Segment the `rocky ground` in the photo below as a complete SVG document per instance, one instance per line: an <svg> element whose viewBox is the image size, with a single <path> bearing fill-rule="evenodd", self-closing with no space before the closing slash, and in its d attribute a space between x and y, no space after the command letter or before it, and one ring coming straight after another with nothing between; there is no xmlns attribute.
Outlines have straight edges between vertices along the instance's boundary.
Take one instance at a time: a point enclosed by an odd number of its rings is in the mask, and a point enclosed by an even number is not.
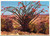
<svg viewBox="0 0 50 36"><path fill-rule="evenodd" d="M10 32L7 32L7 31L1 31L1 35L48 35L48 34L42 34L42 33L34 33L32 32L32 33L26 31L20 31L20 29L22 29L21 25L17 21L14 21L18 19L15 15L6 15L6 16L1 16L1 18L7 19L6 18L12 18L10 19L11 20L13 21L13 26L14 28L19 29L19 30L14 30ZM46 22L48 22L48 20L47 19L49 19L49 16L48 15L41 15L37 19L39 19L34 21L35 22L36 21L36 23L40 22L40 19L39 18L41 18L44 19L41 21L46 20ZM15 20L13 20L13 17L16 17ZM14 22L18 23L18 24L16 24ZM17 28L15 27L17 25ZM43 16L41 17L41 16ZM44 17L44 16L46 16ZM45 18L46 17L46 19ZM39 20L39 21L38 21Z"/></svg>
<svg viewBox="0 0 50 36"><path fill-rule="evenodd" d="M14 30L10 32L2 31L1 30L1 35L48 35L48 34L36 33L32 33L34 32L30 33L25 31L26 32L18 30Z"/></svg>

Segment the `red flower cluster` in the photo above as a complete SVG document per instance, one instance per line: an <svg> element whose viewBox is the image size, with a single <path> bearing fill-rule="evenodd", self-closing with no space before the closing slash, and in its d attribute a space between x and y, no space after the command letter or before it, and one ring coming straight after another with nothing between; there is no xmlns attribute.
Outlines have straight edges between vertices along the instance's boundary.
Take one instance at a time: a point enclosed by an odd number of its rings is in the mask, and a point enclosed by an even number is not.
<svg viewBox="0 0 50 36"><path fill-rule="evenodd" d="M23 15L26 16L26 15L27 14Z"/></svg>
<svg viewBox="0 0 50 36"><path fill-rule="evenodd" d="M26 7L28 6L22 5L25 7Z"/></svg>
<svg viewBox="0 0 50 36"><path fill-rule="evenodd" d="M18 2L18 6L19 6L21 2Z"/></svg>
<svg viewBox="0 0 50 36"><path fill-rule="evenodd" d="M38 3L40 2L39 0Z"/></svg>
<svg viewBox="0 0 50 36"><path fill-rule="evenodd" d="M13 14L14 14L14 13L13 12Z"/></svg>
<svg viewBox="0 0 50 36"><path fill-rule="evenodd" d="M39 15L40 15L40 14L39 13Z"/></svg>
<svg viewBox="0 0 50 36"><path fill-rule="evenodd" d="M5 11L5 8L4 9Z"/></svg>
<svg viewBox="0 0 50 36"><path fill-rule="evenodd" d="M40 2L38 5L40 5L41 6Z"/></svg>
<svg viewBox="0 0 50 36"><path fill-rule="evenodd" d="M44 11L43 13L45 13Z"/></svg>
<svg viewBox="0 0 50 36"><path fill-rule="evenodd" d="M31 18L29 15L28 18Z"/></svg>
<svg viewBox="0 0 50 36"><path fill-rule="evenodd" d="M44 9L45 8L41 9L44 10Z"/></svg>
<svg viewBox="0 0 50 36"><path fill-rule="evenodd" d="M19 15L20 15L20 14L19 13Z"/></svg>
<svg viewBox="0 0 50 36"><path fill-rule="evenodd" d="M37 10L33 8L32 7L32 12L35 12Z"/></svg>
<svg viewBox="0 0 50 36"><path fill-rule="evenodd" d="M48 10L45 11L48 12Z"/></svg>
<svg viewBox="0 0 50 36"><path fill-rule="evenodd" d="M19 7L22 9L23 8L24 10L24 7Z"/></svg>
<svg viewBox="0 0 50 36"><path fill-rule="evenodd" d="M3 11L3 9L0 10Z"/></svg>
<svg viewBox="0 0 50 36"><path fill-rule="evenodd" d="M35 2L37 1L32 1Z"/></svg>
<svg viewBox="0 0 50 36"><path fill-rule="evenodd" d="M2 16L5 17L5 15Z"/></svg>
<svg viewBox="0 0 50 36"><path fill-rule="evenodd" d="M40 2L39 0L36 4L40 3Z"/></svg>
<svg viewBox="0 0 50 36"><path fill-rule="evenodd" d="M14 9L11 10L14 11Z"/></svg>
<svg viewBox="0 0 50 36"><path fill-rule="evenodd" d="M9 8L11 7L7 7L5 8Z"/></svg>

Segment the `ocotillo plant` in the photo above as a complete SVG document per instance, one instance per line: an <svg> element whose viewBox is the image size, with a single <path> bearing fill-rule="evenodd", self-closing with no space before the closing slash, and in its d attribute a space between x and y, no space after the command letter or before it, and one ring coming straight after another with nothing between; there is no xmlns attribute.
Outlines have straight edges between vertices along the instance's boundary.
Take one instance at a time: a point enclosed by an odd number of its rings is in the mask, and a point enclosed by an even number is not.
<svg viewBox="0 0 50 36"><path fill-rule="evenodd" d="M4 11L5 12L8 11L14 14L15 15L17 15L20 18L18 20L21 25L23 27L23 30L28 30L28 24L31 24L40 15L40 13L42 13L42 12L45 13L45 12L48 12L48 10L44 10L44 8L41 10L38 11L38 8L40 8L40 6L46 6L46 5L43 5L40 3L40 1L38 1L36 2L36 1L31 1L28 3L25 1L25 5L22 0L22 2L18 2L18 6L17 7L13 7L14 6L4 7L1 11ZM22 7L18 7L18 6L22 5ZM4 15L4 13L1 14ZM32 20L34 18L34 20ZM3 6L2 7L3 7ZM37 12L38 11L38 12Z"/></svg>

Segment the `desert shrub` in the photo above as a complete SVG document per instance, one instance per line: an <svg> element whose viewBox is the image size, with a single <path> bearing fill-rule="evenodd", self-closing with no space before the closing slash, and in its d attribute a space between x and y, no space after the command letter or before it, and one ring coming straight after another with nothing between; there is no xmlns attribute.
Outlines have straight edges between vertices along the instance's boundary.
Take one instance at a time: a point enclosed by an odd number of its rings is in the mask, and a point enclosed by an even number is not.
<svg viewBox="0 0 50 36"><path fill-rule="evenodd" d="M8 19L5 19L1 18L1 30L4 31L12 31L13 30L12 21Z"/></svg>
<svg viewBox="0 0 50 36"><path fill-rule="evenodd" d="M39 31L40 28L43 28L41 27L42 25L37 24L35 25L35 24L29 25L29 22L30 24L36 20L37 17L40 15L40 13L45 13L45 12L48 12L48 10L45 10L45 8L42 8L41 10L37 10L42 7L41 6L47 6L40 3L40 1L35 1L35 2L34 1L30 1L27 5L25 0L25 4L22 1L21 2L18 2L18 6L17 7L13 7L13 6L5 7L1 11L7 12L6 11L8 11L11 12L13 15L17 15L19 17L18 21L21 25L23 29L23 31L26 31L29 30L29 28L30 28L31 31L33 31L33 30L38 30ZM18 7L18 6L20 6L20 3L22 6L21 7ZM4 15L4 13L1 14ZM36 15L35 17L34 15ZM34 19L33 21L32 19ZM30 27L27 27L30 26ZM34 3L36 3L34 4ZM26 4L26 5L25 4ZM43 18L42 18L43 19ZM15 19L16 20L16 19ZM31 21L32 20L32 21ZM31 23L30 23L31 22ZM36 29L35 29L36 28Z"/></svg>
<svg viewBox="0 0 50 36"><path fill-rule="evenodd" d="M46 24L43 22L39 23L41 24L34 24L36 23L30 24L29 23L29 28L31 32L40 33L45 33L46 34L47 33L48 35L49 31L48 33L49 29L47 28L49 28L48 24Z"/></svg>

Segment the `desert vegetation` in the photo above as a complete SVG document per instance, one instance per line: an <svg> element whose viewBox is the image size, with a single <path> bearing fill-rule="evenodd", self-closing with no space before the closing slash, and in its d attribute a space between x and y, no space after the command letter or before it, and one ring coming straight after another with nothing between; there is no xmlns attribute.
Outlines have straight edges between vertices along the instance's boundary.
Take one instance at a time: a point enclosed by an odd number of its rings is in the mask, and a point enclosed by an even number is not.
<svg viewBox="0 0 50 36"><path fill-rule="evenodd" d="M8 15L4 15L4 13L2 13L1 20L1 31L13 32L11 31L16 30L16 32L14 31L17 35L17 33L20 35L24 35L23 32L29 32L29 35L31 33L36 33L49 34L49 16L47 15L40 15L40 13L44 13L49 11L44 9L44 8L38 11L38 8L40 8L40 6L46 6L48 9L48 6L44 5L41 4L40 1L35 2L37 1L32 1L27 4L26 5L26 0L25 2L25 6L23 2L18 2L18 6L20 6L21 3L22 7L12 7L14 6L5 7L1 6L4 8L0 11L4 11L4 12L8 11L12 13L13 13L13 15L9 15L8 17ZM17 30L23 31L21 32L17 32ZM37 11L39 12L36 12ZM26 35L26 34L25 33L25 35ZM35 34L33 34L33 35L34 35Z"/></svg>

